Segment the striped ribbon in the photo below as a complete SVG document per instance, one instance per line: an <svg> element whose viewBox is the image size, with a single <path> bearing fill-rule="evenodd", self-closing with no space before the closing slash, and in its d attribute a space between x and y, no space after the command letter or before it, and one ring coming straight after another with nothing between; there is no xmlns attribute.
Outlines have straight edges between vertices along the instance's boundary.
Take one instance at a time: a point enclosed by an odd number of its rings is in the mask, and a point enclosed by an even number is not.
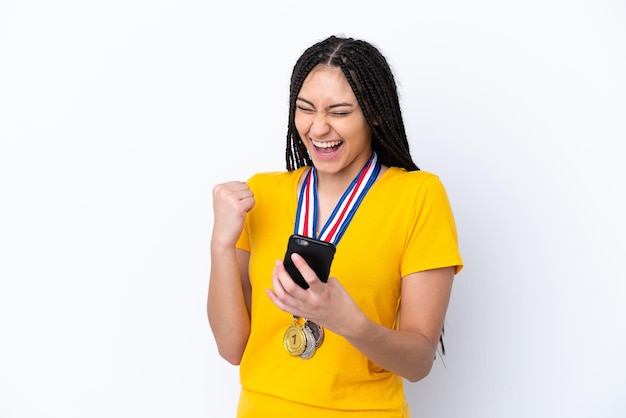
<svg viewBox="0 0 626 418"><path fill-rule="evenodd" d="M294 232L298 234L337 244L343 235L365 195L375 181L381 169L381 164L375 152L373 152L371 157L348 187L340 199L326 223L317 237L316 230L318 211L317 180L317 173L314 166L307 172L299 198Z"/></svg>

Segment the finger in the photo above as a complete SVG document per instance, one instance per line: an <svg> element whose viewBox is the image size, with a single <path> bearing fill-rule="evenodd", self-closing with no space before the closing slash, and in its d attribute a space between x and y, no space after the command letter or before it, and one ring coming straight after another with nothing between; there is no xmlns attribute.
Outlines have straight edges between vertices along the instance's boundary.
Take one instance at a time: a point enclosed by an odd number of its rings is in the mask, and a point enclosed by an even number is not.
<svg viewBox="0 0 626 418"><path fill-rule="evenodd" d="M229 182L216 185L213 190L214 202L214 208L217 210L219 206L224 210L229 211L229 210L242 215L244 215L252 209L255 203L254 194L246 183L242 182Z"/></svg>
<svg viewBox="0 0 626 418"><path fill-rule="evenodd" d="M246 212L248 212L253 208L255 203L254 194L249 188L247 184L243 183L242 187L234 190L232 196L237 203L238 208Z"/></svg>
<svg viewBox="0 0 626 418"><path fill-rule="evenodd" d="M225 198L233 192L244 189L244 183L231 181L232 182L221 183L214 186L212 191L214 198L220 197Z"/></svg>
<svg viewBox="0 0 626 418"><path fill-rule="evenodd" d="M271 280L272 282L272 289L267 289L266 292L274 304L282 310L294 314L294 306L297 302L297 301L284 286L278 273L277 268L281 262L277 260L276 266L273 272ZM287 273L287 281L291 281L291 280Z"/></svg>
<svg viewBox="0 0 626 418"><path fill-rule="evenodd" d="M248 189L248 186L246 182L240 181L228 181L228 182L217 184L215 187L216 190L241 190Z"/></svg>
<svg viewBox="0 0 626 418"><path fill-rule="evenodd" d="M277 307L283 311L288 312L287 308L286 307L278 297L275 292L271 289L266 289L266 293L270 299Z"/></svg>
<svg viewBox="0 0 626 418"><path fill-rule="evenodd" d="M253 196L253 193L245 182L233 181L231 182L223 183L215 185L213 189L214 197L220 197L226 199L232 197L236 199L243 199L248 198Z"/></svg>
<svg viewBox="0 0 626 418"><path fill-rule="evenodd" d="M241 187L237 187L230 190L230 194L237 199L242 200L252 197L253 197L253 193L245 183Z"/></svg>
<svg viewBox="0 0 626 418"><path fill-rule="evenodd" d="M323 283L321 281L313 269L311 268L303 257L296 253L291 256L292 261L303 277L309 286L309 290L312 287L318 286Z"/></svg>
<svg viewBox="0 0 626 418"><path fill-rule="evenodd" d="M300 298L304 297L306 294L306 290L301 287L297 284L289 274L285 268L283 263L281 260L277 260L275 265L276 277L280 284L282 289L288 294L293 297Z"/></svg>
<svg viewBox="0 0 626 418"><path fill-rule="evenodd" d="M278 276L277 269L279 261L276 261L276 266L273 271L272 274L271 282L272 282L273 293L277 295L278 298L282 298L286 296L288 293L283 286Z"/></svg>

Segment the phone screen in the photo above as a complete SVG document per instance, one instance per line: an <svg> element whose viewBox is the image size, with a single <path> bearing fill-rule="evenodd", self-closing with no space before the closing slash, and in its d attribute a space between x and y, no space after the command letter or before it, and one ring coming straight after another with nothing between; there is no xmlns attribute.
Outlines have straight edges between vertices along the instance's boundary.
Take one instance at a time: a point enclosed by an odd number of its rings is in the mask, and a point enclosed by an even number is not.
<svg viewBox="0 0 626 418"><path fill-rule="evenodd" d="M326 282L328 278L332 261L337 248L331 243L300 235L294 233L289 239L287 249L283 262L287 271L295 282L305 289L309 287L299 271L292 262L291 258L291 254L296 253L303 257L309 266L313 269L320 280Z"/></svg>

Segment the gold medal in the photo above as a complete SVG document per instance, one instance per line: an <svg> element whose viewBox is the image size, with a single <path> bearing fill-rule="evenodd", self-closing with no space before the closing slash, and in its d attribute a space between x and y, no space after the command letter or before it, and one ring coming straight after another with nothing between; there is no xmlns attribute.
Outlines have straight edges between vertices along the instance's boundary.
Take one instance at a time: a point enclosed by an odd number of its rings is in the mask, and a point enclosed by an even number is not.
<svg viewBox="0 0 626 418"><path fill-rule="evenodd" d="M298 324L297 317L293 324L288 327L284 335L284 346L286 350L290 355L294 356L298 356L302 354L307 347L307 337L304 330L302 326Z"/></svg>

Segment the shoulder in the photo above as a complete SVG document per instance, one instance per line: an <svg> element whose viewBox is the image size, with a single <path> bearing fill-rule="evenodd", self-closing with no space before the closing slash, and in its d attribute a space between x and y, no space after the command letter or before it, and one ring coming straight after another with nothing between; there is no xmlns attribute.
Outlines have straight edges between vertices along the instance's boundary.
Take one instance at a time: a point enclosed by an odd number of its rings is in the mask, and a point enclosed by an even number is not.
<svg viewBox="0 0 626 418"><path fill-rule="evenodd" d="M428 205L442 203L447 204L448 198L447 193L443 184L438 175L427 171L407 171L403 169L395 167L390 167L383 175L375 185L378 191L376 193L382 200L404 206L412 206L418 208Z"/></svg>
<svg viewBox="0 0 626 418"><path fill-rule="evenodd" d="M295 188L302 174L306 167L291 171L262 172L252 175L246 182L251 189L258 192L272 190L281 190L283 191L293 187Z"/></svg>
<svg viewBox="0 0 626 418"><path fill-rule="evenodd" d="M444 187L438 175L431 172L419 170L415 171L407 171L401 168L395 167L389 167L380 180L381 184L393 189L400 190L409 190L418 191Z"/></svg>

